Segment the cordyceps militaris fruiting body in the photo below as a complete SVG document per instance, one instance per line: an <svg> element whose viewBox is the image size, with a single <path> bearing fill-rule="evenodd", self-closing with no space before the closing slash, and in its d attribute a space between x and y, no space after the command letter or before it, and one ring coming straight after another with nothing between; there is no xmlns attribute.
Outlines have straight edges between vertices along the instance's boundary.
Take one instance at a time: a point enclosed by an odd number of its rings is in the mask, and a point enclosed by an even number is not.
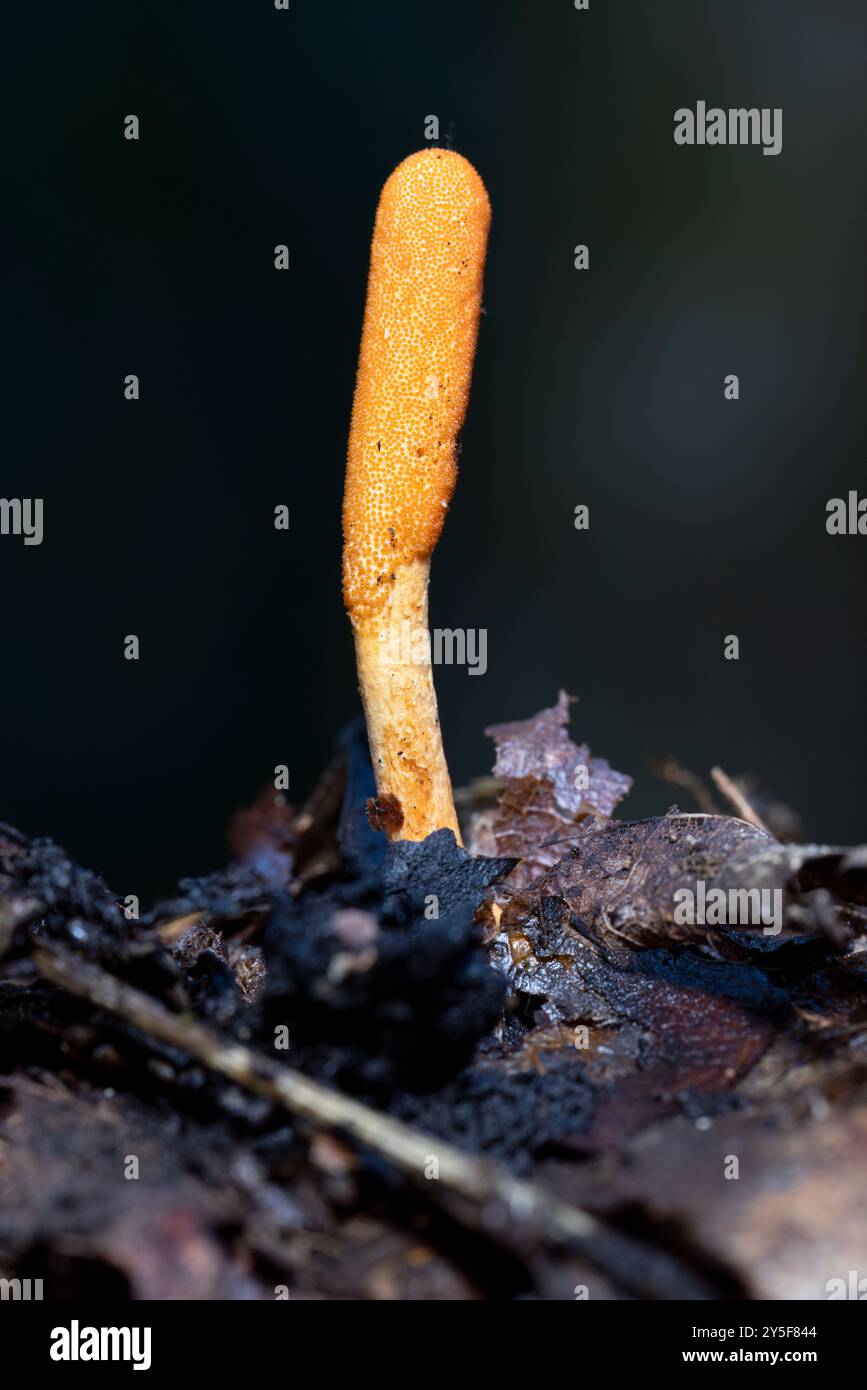
<svg viewBox="0 0 867 1390"><path fill-rule="evenodd" d="M395 808L389 838L419 840L444 826L460 836L440 730L427 640L428 592L430 561L455 487L457 439L466 414L479 322L490 207L485 187L472 165L453 151L434 148L411 155L392 172L382 191L376 216L357 380L351 421L343 512L344 538L343 577L344 601L352 622L360 684L378 793Z"/></svg>

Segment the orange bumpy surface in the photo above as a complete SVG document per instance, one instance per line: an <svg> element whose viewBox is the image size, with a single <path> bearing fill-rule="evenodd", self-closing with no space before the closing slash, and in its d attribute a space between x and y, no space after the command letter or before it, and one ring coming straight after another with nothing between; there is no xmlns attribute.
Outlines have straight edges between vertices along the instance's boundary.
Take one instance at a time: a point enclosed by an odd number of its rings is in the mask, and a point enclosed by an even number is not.
<svg viewBox="0 0 867 1390"><path fill-rule="evenodd" d="M466 411L478 329L490 207L485 187L473 167L455 152L433 148L411 155L394 170L382 190L376 216L357 382L351 423L344 503L344 599L351 616L362 619L383 604L400 565L431 553L439 537L456 481L456 442Z"/></svg>

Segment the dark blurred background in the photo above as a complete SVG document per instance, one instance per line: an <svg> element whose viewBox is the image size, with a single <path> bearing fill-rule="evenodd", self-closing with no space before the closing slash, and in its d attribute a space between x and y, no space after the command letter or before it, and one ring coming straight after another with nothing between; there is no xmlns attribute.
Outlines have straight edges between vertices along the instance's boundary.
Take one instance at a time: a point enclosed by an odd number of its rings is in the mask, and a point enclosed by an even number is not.
<svg viewBox="0 0 867 1390"><path fill-rule="evenodd" d="M342 478L374 207L387 172L423 141L427 114L483 174L494 208L481 339L455 503L433 564L432 623L488 629L488 675L440 668L437 681L448 755L456 783L490 769L486 723L529 716L566 688L577 696L572 732L638 781L623 814L662 812L679 795L648 770L653 755L672 754L693 770L751 771L802 812L809 835L844 842L863 835L866 538L827 536L825 501L867 485L865 474L865 52L867 9L860 0L597 1L583 14L568 0L319 2L132 4L13 5L2 34L7 355L3 373L3 496L45 497L45 541L40 548L2 537L2 819L58 839L121 892L148 893L223 862L225 822L286 762L294 801L310 790L342 722L357 711L352 644L339 587ZM783 107L783 150L675 147L672 113L701 99L710 105ZM123 636L141 636L141 661L123 660ZM273 270L274 244L290 245L290 272ZM125 374L141 376L141 401L123 400ZM741 401L723 401L725 374L739 374ZM272 529L276 504L291 507L289 534ZM590 244L590 272L573 269L575 244ZM140 142L123 140L125 114L141 117ZM573 529L576 504L591 506L590 533ZM741 660L723 660L723 638L739 635Z"/></svg>

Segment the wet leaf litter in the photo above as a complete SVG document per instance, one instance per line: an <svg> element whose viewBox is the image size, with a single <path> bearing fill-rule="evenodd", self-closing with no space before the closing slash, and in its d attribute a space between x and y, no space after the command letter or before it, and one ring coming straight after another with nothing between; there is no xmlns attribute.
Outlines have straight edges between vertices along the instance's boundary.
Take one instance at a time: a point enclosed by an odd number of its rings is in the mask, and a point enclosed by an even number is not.
<svg viewBox="0 0 867 1390"><path fill-rule="evenodd" d="M281 1286L297 1298L561 1299L585 1283L596 1298L823 1297L829 1270L857 1268L867 1244L858 1188L865 1129L867 852L859 848L785 843L737 816L677 810L635 823L614 815L631 781L570 739L565 696L533 719L495 727L495 779L460 801L465 850L449 830L390 844L364 810L374 788L362 726L347 728L308 803L296 810L268 791L231 821L232 863L130 919L106 885L52 844L0 826L0 1274L45 1279L47 1297L273 1298ZM750 922L730 921L730 902L757 906ZM690 893L698 920L684 920L678 906ZM591 794L574 775L589 765Z"/></svg>

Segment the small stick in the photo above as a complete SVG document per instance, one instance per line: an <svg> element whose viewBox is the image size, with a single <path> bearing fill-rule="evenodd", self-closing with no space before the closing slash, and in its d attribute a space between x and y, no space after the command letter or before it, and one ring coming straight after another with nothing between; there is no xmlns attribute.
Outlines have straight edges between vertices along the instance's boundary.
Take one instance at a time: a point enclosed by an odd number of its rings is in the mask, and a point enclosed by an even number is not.
<svg viewBox="0 0 867 1390"><path fill-rule="evenodd" d="M718 807L699 776L688 769L681 766L673 756L668 755L651 760L651 768L654 776L670 784L684 788L694 799L700 811L709 814L719 814Z"/></svg>
<svg viewBox="0 0 867 1390"><path fill-rule="evenodd" d="M439 1186L469 1203L472 1210L463 1213L463 1220L525 1255L532 1254L540 1237L560 1248L583 1256L634 1296L696 1299L716 1296L706 1282L664 1254L611 1231L591 1215L548 1194L536 1184L515 1178L496 1163L468 1156L455 1147L386 1116L240 1044L224 1040L203 1025L182 1019L156 1000L96 966L63 952L38 949L33 958L41 973L53 983L128 1022L142 1032L172 1046L239 1085L316 1124L341 1131L387 1158L429 1197L436 1197ZM439 1181L427 1181L425 1174L432 1157L438 1159Z"/></svg>
<svg viewBox="0 0 867 1390"><path fill-rule="evenodd" d="M747 798L730 777L719 767L713 767L711 771L711 776L720 792L726 797L740 818L766 833L771 833L758 813L753 807Z"/></svg>

